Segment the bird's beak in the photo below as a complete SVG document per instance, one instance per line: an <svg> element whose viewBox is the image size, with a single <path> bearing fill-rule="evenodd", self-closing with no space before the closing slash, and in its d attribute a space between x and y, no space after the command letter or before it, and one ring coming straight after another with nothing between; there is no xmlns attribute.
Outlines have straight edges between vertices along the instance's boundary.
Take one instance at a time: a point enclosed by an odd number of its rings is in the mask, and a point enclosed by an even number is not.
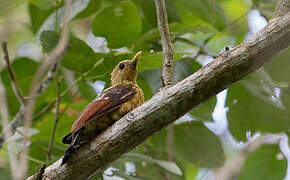
<svg viewBox="0 0 290 180"><path fill-rule="evenodd" d="M129 66L136 68L137 67L137 63L139 58L142 54L142 51L139 51L132 59L129 64L131 65Z"/></svg>

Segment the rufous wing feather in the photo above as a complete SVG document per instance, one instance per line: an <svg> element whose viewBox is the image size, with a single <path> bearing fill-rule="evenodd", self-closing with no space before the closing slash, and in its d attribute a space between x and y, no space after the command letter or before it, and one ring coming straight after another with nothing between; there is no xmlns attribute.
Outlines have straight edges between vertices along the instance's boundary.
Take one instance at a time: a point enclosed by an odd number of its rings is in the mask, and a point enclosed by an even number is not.
<svg viewBox="0 0 290 180"><path fill-rule="evenodd" d="M100 117L119 108L121 105L133 97L137 92L136 88L133 86L129 85L125 85L119 84L102 92L99 96L84 108L84 109L76 120L72 126L71 133L64 137L63 139L63 143L68 144L70 144L73 138L75 133L84 126L91 121L96 120Z"/></svg>

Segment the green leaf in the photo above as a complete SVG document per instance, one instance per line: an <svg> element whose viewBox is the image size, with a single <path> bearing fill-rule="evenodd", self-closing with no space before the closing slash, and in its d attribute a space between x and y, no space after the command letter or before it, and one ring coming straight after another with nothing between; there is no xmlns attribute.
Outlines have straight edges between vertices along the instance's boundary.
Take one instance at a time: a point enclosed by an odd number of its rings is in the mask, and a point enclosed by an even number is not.
<svg viewBox="0 0 290 180"><path fill-rule="evenodd" d="M192 74L193 72L191 68L189 63L186 63L188 62L181 59L179 60L174 62L173 77L173 82L176 83L184 79ZM178 57L178 54L177 55Z"/></svg>
<svg viewBox="0 0 290 180"><path fill-rule="evenodd" d="M54 30L55 28L55 19L56 21L55 14L57 13L53 12L45 19L40 28L38 29L36 37L36 39L38 42L43 31ZM89 0L82 0L80 1L73 1L72 4L71 15L69 18L69 20L73 19L77 14L86 8L89 2ZM63 24L64 6L62 6L58 8L58 20L57 25L59 28Z"/></svg>
<svg viewBox="0 0 290 180"><path fill-rule="evenodd" d="M62 65L68 69L78 72L85 72L92 68L96 62L100 60L103 56L103 54L99 53L95 54L93 50L84 42L81 40L77 38L72 37L70 40L68 50L66 51L62 60Z"/></svg>
<svg viewBox="0 0 290 180"><path fill-rule="evenodd" d="M277 3L275 2L270 1L258 0L253 0L255 4L255 9L258 9L261 13L264 16L269 20L272 16L275 9Z"/></svg>
<svg viewBox="0 0 290 180"><path fill-rule="evenodd" d="M114 170L112 171L113 173L112 177L113 176L121 177L122 179L125 178L127 180L148 180L144 178L131 175L129 175L126 173L119 170Z"/></svg>
<svg viewBox="0 0 290 180"><path fill-rule="evenodd" d="M258 97L268 103L270 103L276 106L281 109L285 108L283 104L282 100L280 96L280 93L276 93L278 89L276 84L271 78L264 68L262 67L254 73L251 74L248 78L243 81L242 82L242 83L247 90L252 94Z"/></svg>
<svg viewBox="0 0 290 180"><path fill-rule="evenodd" d="M184 26L183 24L174 22L174 23L169 24L170 35L172 36L176 36L188 33L205 32L214 32L213 29L201 25L189 26ZM138 39L135 43L135 48L139 47L142 44L147 41L155 39L159 40L160 38L160 34L158 28L155 28L151 29L138 38Z"/></svg>
<svg viewBox="0 0 290 180"><path fill-rule="evenodd" d="M163 66L162 65L162 53L160 52L155 52L157 53L152 53L147 56L142 56L140 60L139 61L139 66L142 72L143 69L147 70L141 73L147 80L154 94L155 93L156 93L160 87L161 82L160 81L161 68L155 69L151 69L150 67L154 68ZM174 69L173 76L174 82L177 82L187 77L193 73L193 72L188 63L181 59L174 62ZM174 60L175 58L179 58L183 55L182 54L175 53ZM149 56L152 55L151 57ZM144 58L143 60L141 59Z"/></svg>
<svg viewBox="0 0 290 180"><path fill-rule="evenodd" d="M54 1L56 0L29 0L29 3L32 4L33 4L33 5L45 10L46 8L46 10L52 8L53 8L54 4Z"/></svg>
<svg viewBox="0 0 290 180"><path fill-rule="evenodd" d="M271 60L269 63L267 63L263 66L274 82L288 82L290 85L290 68L289 63L290 51L290 47L289 47L282 52Z"/></svg>
<svg viewBox="0 0 290 180"><path fill-rule="evenodd" d="M286 174L287 164L287 162L284 156L282 160L277 159L277 154L281 153L277 145L262 145L264 146L260 146L257 150L250 154L245 163L243 166L239 179L242 180L256 180L260 179L267 180L283 180Z"/></svg>
<svg viewBox="0 0 290 180"><path fill-rule="evenodd" d="M133 42L137 40L141 31L142 27L142 20L138 11L137 7L130 1L121 1L106 9L96 16L93 22L92 26L92 30L95 36L101 36L106 38L108 42L108 46L111 48L119 48L125 46L130 47Z"/></svg>
<svg viewBox="0 0 290 180"><path fill-rule="evenodd" d="M137 83L143 91L145 100L146 100L150 99L153 95L151 88L145 77L143 76L144 75L139 73L137 79Z"/></svg>
<svg viewBox="0 0 290 180"><path fill-rule="evenodd" d="M159 52L149 53L145 52L140 58L138 64L138 70L141 72L147 70L154 69L162 67L163 52ZM184 53L175 52L174 55L174 60L180 59L184 54Z"/></svg>
<svg viewBox="0 0 290 180"><path fill-rule="evenodd" d="M205 103L201 104L192 110L190 113L194 118L194 119L202 121L213 121L212 116L212 114L214 110L216 103L216 97L212 97L212 98L206 101Z"/></svg>
<svg viewBox="0 0 290 180"><path fill-rule="evenodd" d="M80 12L74 19L83 18L87 17L96 12L100 9L101 5L101 0L90 0L90 1L85 9Z"/></svg>
<svg viewBox="0 0 290 180"><path fill-rule="evenodd" d="M30 87L30 83L36 70L38 66L38 64L34 61L28 58L23 57L15 59L12 63L12 67L14 71L15 75L21 91L24 95L28 95L28 94ZM8 73L7 68L5 68L0 72L2 79L4 86L5 84L7 98L8 100L9 113L12 115L16 113L18 111L19 105L13 90L12 90L10 77Z"/></svg>
<svg viewBox="0 0 290 180"><path fill-rule="evenodd" d="M247 90L247 84L243 85L241 82L235 84L229 88L227 98L226 106L229 106L228 116L229 130L236 140L241 141L247 141L246 133L250 131L253 135L256 132L262 132L279 133L283 131L287 132L290 126L290 120L289 122L290 113L278 107L272 103L270 103L259 97ZM287 107L284 108L288 109Z"/></svg>
<svg viewBox="0 0 290 180"><path fill-rule="evenodd" d="M150 24L151 28L157 27L157 21L156 10L154 0L133 0L133 2L137 4L142 12L143 17L144 15L144 21L146 21L146 23ZM166 5L166 8L168 16L168 23L175 22L181 22L181 20L179 14L179 13L172 3L171 1L165 1Z"/></svg>
<svg viewBox="0 0 290 180"><path fill-rule="evenodd" d="M97 95L95 90L94 89L89 83L90 82L85 82L87 81L79 83L79 88L80 92L85 98L89 100L93 100Z"/></svg>
<svg viewBox="0 0 290 180"><path fill-rule="evenodd" d="M210 24L217 29L220 30L224 29L226 26L226 21L225 16L222 10L216 0L201 0L203 1L197 0L173 0L173 2L175 6L179 11L182 20L184 24L189 25L195 25L198 23L202 23L202 21L206 22L206 23Z"/></svg>
<svg viewBox="0 0 290 180"><path fill-rule="evenodd" d="M43 31L40 36L40 39L43 50L43 52L47 53L53 50L56 46L58 42L59 38L59 34L53 31Z"/></svg>
<svg viewBox="0 0 290 180"><path fill-rule="evenodd" d="M46 162L47 156L47 151L49 146L50 140L50 136L49 134L46 140L37 140L33 141L29 147L29 155L28 159L30 160L28 174L34 174L37 170L41 169L40 168L43 164L44 161L47 165L52 163L57 160L57 158L61 157L62 156L64 151L65 151L65 147L60 144L61 143L55 142L54 147L52 153L52 158L50 161Z"/></svg>
<svg viewBox="0 0 290 180"><path fill-rule="evenodd" d="M46 9L42 9L37 6L33 5L34 4L30 4L28 5L29 9L29 13L31 22L32 30L35 34L41 26L45 20L54 10L53 8L45 10Z"/></svg>
<svg viewBox="0 0 290 180"><path fill-rule="evenodd" d="M227 35L227 34L222 33L218 33L213 36L213 37L209 39L207 44L206 45L206 46L217 54L218 54L223 51L226 46L229 47L234 46L236 41L235 37Z"/></svg>
<svg viewBox="0 0 290 180"><path fill-rule="evenodd" d="M225 159L223 149L220 142L219 138L204 126L202 122L198 121L193 121L190 123L185 123L178 125L174 125L174 141L175 157L177 161L182 165L189 163L194 164L200 167L215 168L223 165ZM148 150L151 156L160 159L168 159L167 131L166 129L165 129L157 133L146 142L148 146L145 146Z"/></svg>
<svg viewBox="0 0 290 180"><path fill-rule="evenodd" d="M89 102L88 100L78 100L77 102L71 101L73 102L67 102L62 101L60 106L63 110L67 105L67 103L70 103L68 108L64 114L61 117L58 123L57 129L55 137L55 143L62 144L61 141L64 136L70 132L71 128L72 125L74 121L78 116L79 113L86 107ZM55 118L55 111L48 111L48 113L44 115L40 118L33 124L33 128L37 129L41 132L31 137L32 142L39 140L47 141L50 140L51 135L53 128L53 122ZM65 147L64 144L63 147Z"/></svg>
<svg viewBox="0 0 290 180"><path fill-rule="evenodd" d="M6 167L0 167L0 179L12 179L11 174L11 173L8 167L9 167L8 163Z"/></svg>
<svg viewBox="0 0 290 180"><path fill-rule="evenodd" d="M70 37L70 38L68 47L65 52L61 62L64 67L73 71L79 72L82 73L87 71L93 67L96 62L103 58L103 54L99 53L94 53L94 52L86 43L79 39L73 36ZM58 34L52 31L43 31L40 37L41 42L43 49L44 52L49 52L55 48L58 42L59 36Z"/></svg>
<svg viewBox="0 0 290 180"><path fill-rule="evenodd" d="M149 150L145 151L145 152L154 158L163 159L168 159L168 153L167 136L167 128L165 128L155 134L151 137L144 143L145 148L148 149L149 147Z"/></svg>
<svg viewBox="0 0 290 180"><path fill-rule="evenodd" d="M199 173L199 168L196 166L192 164L188 163L186 163L185 166L186 172L185 170L186 175L185 173L185 178L186 180L193 179L197 179L198 171Z"/></svg>
<svg viewBox="0 0 290 180"><path fill-rule="evenodd" d="M202 122L198 121L194 121L191 123L185 123L178 125L174 126L174 145L177 159L179 159L183 162L187 162L195 164L201 167L214 168L222 166L224 162L225 158L222 146L220 141L218 137L204 126Z"/></svg>
<svg viewBox="0 0 290 180"><path fill-rule="evenodd" d="M177 175L181 175L183 174L181 170L177 165L176 163L170 161L166 161L154 159L151 157L147 155L136 153L130 153L126 154L122 157L128 160L134 160L143 161L155 164L163 168L172 173Z"/></svg>

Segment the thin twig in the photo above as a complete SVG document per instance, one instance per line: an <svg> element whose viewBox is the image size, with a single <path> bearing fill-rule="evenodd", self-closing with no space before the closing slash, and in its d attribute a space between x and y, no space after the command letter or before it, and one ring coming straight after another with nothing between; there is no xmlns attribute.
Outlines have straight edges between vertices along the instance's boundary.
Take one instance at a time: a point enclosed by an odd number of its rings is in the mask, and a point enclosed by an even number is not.
<svg viewBox="0 0 290 180"><path fill-rule="evenodd" d="M41 86L42 85L40 80L47 69L49 67L53 64L59 64L55 62L59 62L60 58L63 54L64 53L68 42L69 34L69 27L68 29L69 23L72 0L66 0L65 2L64 23L59 42L58 43L56 47L49 53L48 54L38 69L32 81L30 91L29 99L27 100L26 107L24 122L25 130L24 128L24 133L27 134L31 125L34 109L36 98L39 92L39 89L42 89ZM18 173L20 177L24 177L26 175L28 162L27 156L28 152L28 147L24 145L20 154L20 167ZM28 143L28 139L24 138L23 139L22 143L24 144Z"/></svg>
<svg viewBox="0 0 290 180"><path fill-rule="evenodd" d="M54 78L56 74L58 65L59 63L57 60L52 66L52 67L47 73L46 77L42 80L35 96L34 97L35 99L50 85ZM7 128L9 128L11 131L13 135L17 128L18 127L23 125L25 110L25 105L21 106L20 105L20 109L17 113L13 119L9 124ZM0 138L0 149L2 148L4 140L3 139L4 133L1 133ZM23 97L26 99L24 100L29 100L30 98ZM56 101L51 105L53 106ZM48 108L47 110L49 110Z"/></svg>
<svg viewBox="0 0 290 180"><path fill-rule="evenodd" d="M58 1L55 1L55 32L57 32L58 28L58 11L59 5Z"/></svg>
<svg viewBox="0 0 290 180"><path fill-rule="evenodd" d="M173 55L174 55L172 43L170 37L167 14L166 10L165 1L163 0L155 0L156 10L157 12L158 26L160 33L161 37L161 41L163 52L163 65L161 77L161 83L162 87L166 87L167 86L172 85L173 65Z"/></svg>
<svg viewBox="0 0 290 180"><path fill-rule="evenodd" d="M66 45L64 45L64 40L65 40L69 37L63 38L64 36L62 35L61 34L61 38L56 48L50 53L48 55L45 59L45 62L42 63L42 66L48 67L50 63L52 64L51 68L46 74L46 76L42 81L38 87L36 87L37 91L33 97L25 98L27 100L31 99L35 99L50 85L54 78L56 74L58 68L59 62L58 58L56 59L54 58L62 56L66 49ZM10 128L13 135L14 131L15 133L16 128L23 125L25 110L25 106L22 106L15 116L13 120L9 123L8 128ZM0 150L3 146L4 140L4 133L2 132L0 136ZM59 51L60 47L64 47L63 51ZM47 62L50 59L52 59L52 62ZM62 32L66 32L64 27ZM67 32L65 36L68 36ZM53 105L56 101L54 101ZM49 110L49 109L50 108L46 109Z"/></svg>
<svg viewBox="0 0 290 180"><path fill-rule="evenodd" d="M6 99L4 86L2 82L1 75L0 78L0 111L1 115L2 125L4 132L5 136L5 140L7 140L7 148L13 153L9 153L10 162L10 166L12 177L15 179L17 175L18 165L18 161L16 155L16 148L15 141L12 139L8 139L13 135L8 127L7 129L9 118L8 108Z"/></svg>
<svg viewBox="0 0 290 180"><path fill-rule="evenodd" d="M57 95L56 110L54 124L52 133L51 138L50 144L48 150L47 155L47 159L49 160L51 159L51 155L54 143L55 136L56 130L59 120L59 111L61 99L60 94L60 86L62 78L58 78L60 79L57 82Z"/></svg>
<svg viewBox="0 0 290 180"><path fill-rule="evenodd" d="M10 77L13 90L21 106L23 106L25 102L25 99L23 95L22 94L16 79L15 76L15 74L13 70L9 56L7 45L7 42L2 42L2 48L4 55L4 59L6 63L8 71Z"/></svg>

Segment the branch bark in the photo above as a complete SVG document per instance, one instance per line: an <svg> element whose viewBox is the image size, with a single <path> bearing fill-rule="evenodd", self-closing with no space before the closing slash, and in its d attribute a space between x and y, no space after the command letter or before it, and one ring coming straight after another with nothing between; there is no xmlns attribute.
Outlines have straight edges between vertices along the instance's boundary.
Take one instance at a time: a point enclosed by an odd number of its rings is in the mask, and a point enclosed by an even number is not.
<svg viewBox="0 0 290 180"><path fill-rule="evenodd" d="M289 12L290 6L290 1L288 0L278 0L275 10L274 15L273 13L273 17L272 19L279 16L282 16L288 12Z"/></svg>
<svg viewBox="0 0 290 180"><path fill-rule="evenodd" d="M173 66L173 52L174 54L173 48L170 37L169 27L168 24L166 8L164 0L155 0L156 11L157 11L158 26L161 37L161 41L163 52L163 64L161 78L161 87L165 87L170 85L172 84Z"/></svg>
<svg viewBox="0 0 290 180"><path fill-rule="evenodd" d="M286 14L272 19L269 24L254 37L222 53L213 61L189 77L166 89L163 89L142 105L126 115L89 143L82 146L74 152L72 159L65 165L61 167L61 159L48 167L43 175L43 179L85 179L95 173L100 171L123 154L129 151L144 141L158 131L167 126L196 106L212 97L235 82L240 80L247 75L256 70L286 48L290 46L290 11L288 10Z"/></svg>

